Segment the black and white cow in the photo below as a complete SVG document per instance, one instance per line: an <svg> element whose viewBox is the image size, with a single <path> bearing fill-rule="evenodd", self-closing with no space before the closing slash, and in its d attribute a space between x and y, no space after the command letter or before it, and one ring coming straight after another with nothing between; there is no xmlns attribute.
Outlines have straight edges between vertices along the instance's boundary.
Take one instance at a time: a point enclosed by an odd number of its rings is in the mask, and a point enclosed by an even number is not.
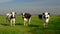
<svg viewBox="0 0 60 34"><path fill-rule="evenodd" d="M6 14L7 18L6 18L10 25L11 27L12 25L15 26L15 14L17 13L13 12L10 12L12 13L8 13Z"/></svg>
<svg viewBox="0 0 60 34"><path fill-rule="evenodd" d="M48 23L50 19L50 13L46 12L42 14L44 15L42 17L44 21L44 28L47 28L48 27Z"/></svg>
<svg viewBox="0 0 60 34"><path fill-rule="evenodd" d="M24 23L24 27L26 24L26 27L29 23L30 26L31 14L29 13L21 13Z"/></svg>
<svg viewBox="0 0 60 34"><path fill-rule="evenodd" d="M46 12L37 16L41 19L43 19L44 23L44 28L47 28L48 27L48 23L50 18L50 13Z"/></svg>

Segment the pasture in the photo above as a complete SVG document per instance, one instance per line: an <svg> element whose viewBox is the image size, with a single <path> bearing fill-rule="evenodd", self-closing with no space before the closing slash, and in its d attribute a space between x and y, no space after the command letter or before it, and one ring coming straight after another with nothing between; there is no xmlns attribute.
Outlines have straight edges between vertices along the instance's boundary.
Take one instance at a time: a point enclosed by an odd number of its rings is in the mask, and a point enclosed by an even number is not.
<svg viewBox="0 0 60 34"><path fill-rule="evenodd" d="M13 27L12 25L12 27L7 24L9 23L6 23L6 16L0 16L0 34L60 34L60 16L51 16L50 19L49 24L47 29L44 29L43 26L43 21L42 20L37 17L39 16L34 15L36 16L32 16L31 19L31 24L29 26L25 26L23 25L23 21L21 16L16 16L16 24L15 25L17 26Z"/></svg>

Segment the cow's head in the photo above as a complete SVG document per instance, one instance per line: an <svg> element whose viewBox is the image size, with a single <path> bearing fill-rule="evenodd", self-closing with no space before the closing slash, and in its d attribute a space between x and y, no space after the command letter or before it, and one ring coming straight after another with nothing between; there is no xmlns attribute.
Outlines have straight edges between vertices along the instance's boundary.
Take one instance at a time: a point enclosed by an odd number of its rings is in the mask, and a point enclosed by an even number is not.
<svg viewBox="0 0 60 34"><path fill-rule="evenodd" d="M50 15L50 13L46 12L44 13L42 14L44 15Z"/></svg>
<svg viewBox="0 0 60 34"><path fill-rule="evenodd" d="M16 12L11 12L13 18L14 17L15 17Z"/></svg>
<svg viewBox="0 0 60 34"><path fill-rule="evenodd" d="M50 18L47 16L51 14L47 12L45 12L44 14L43 12L43 17L46 19Z"/></svg>
<svg viewBox="0 0 60 34"><path fill-rule="evenodd" d="M21 13L22 17L24 17L25 13Z"/></svg>

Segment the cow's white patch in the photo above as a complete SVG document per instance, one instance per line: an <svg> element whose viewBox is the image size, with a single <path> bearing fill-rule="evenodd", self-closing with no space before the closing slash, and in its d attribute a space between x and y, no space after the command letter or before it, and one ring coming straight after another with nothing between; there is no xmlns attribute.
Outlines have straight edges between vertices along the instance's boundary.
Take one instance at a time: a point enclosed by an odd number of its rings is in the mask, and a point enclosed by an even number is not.
<svg viewBox="0 0 60 34"><path fill-rule="evenodd" d="M10 26L13 26L11 25L15 26L15 18L14 18L10 20Z"/></svg>
<svg viewBox="0 0 60 34"><path fill-rule="evenodd" d="M28 21L25 17L24 20L24 21Z"/></svg>
<svg viewBox="0 0 60 34"><path fill-rule="evenodd" d="M45 19L47 20L44 22L48 23L49 21L49 19Z"/></svg>
<svg viewBox="0 0 60 34"><path fill-rule="evenodd" d="M12 16L15 17L15 12L12 12Z"/></svg>

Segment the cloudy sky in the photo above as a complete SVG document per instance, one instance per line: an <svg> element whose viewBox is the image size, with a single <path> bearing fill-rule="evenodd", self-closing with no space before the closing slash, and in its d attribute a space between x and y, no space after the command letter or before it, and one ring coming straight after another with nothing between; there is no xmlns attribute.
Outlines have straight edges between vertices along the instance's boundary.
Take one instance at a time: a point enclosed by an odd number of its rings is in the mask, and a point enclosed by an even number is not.
<svg viewBox="0 0 60 34"><path fill-rule="evenodd" d="M0 14L5 14L5 13L13 11L17 12L18 14L22 12L27 12L35 14L37 14L47 11L53 14L60 14L60 0L0 0ZM11 10L12 11L10 11L10 10Z"/></svg>

